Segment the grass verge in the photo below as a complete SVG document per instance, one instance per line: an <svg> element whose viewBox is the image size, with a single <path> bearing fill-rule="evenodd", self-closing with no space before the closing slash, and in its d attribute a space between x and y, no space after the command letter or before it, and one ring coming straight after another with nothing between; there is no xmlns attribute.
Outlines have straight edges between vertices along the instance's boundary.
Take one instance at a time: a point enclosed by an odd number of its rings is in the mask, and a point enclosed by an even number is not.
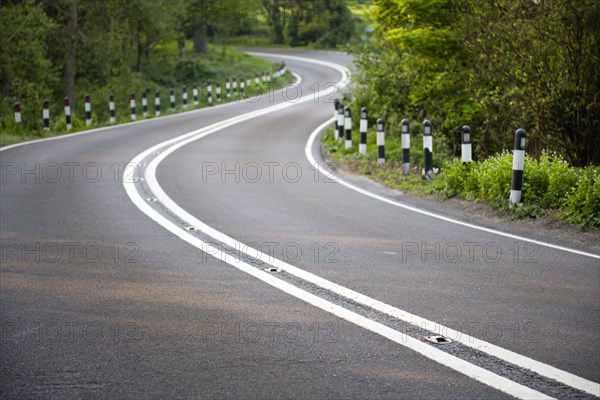
<svg viewBox="0 0 600 400"><path fill-rule="evenodd" d="M439 170L432 184L421 178L422 150L414 146L415 139L411 144L411 159L413 167L409 176L404 176L402 172L401 140L394 136L386 137L386 163L380 167L377 162L377 149L374 132L369 132L367 143L367 155L358 154L358 146L355 142L352 148L346 150L344 140L335 141L333 128L329 128L323 133L322 146L332 159L343 168L353 173L364 175L387 186L421 196L435 195L447 198L457 197L470 201L487 203L494 209L503 211L506 216L512 219L555 217L571 222L583 230L600 229L600 166L591 166L584 168L572 167L556 154L543 154L538 161L526 155L522 193L522 201L517 205L509 205L508 200L510 191L512 172L512 154L505 152L489 158L481 162L464 163L459 160L434 161L434 167Z"/></svg>
<svg viewBox="0 0 600 400"><path fill-rule="evenodd" d="M155 117L155 93L159 92L161 116L192 110L218 104L216 100L216 84L220 83L222 103L244 100L290 84L294 79L289 71L282 77L263 84L261 75L266 71L274 71L279 68L280 63L270 63L265 60L251 56L229 47L210 45L208 53L200 54L192 52L192 42L187 42L182 56L175 42L158 45L154 50L151 63L144 64L141 72L129 72L116 77L107 85L101 87L85 82L78 82L76 93L77 104L72 105L72 129L67 132L62 99L50 99L50 131L43 130L42 107L43 99L33 93L17 100L21 103L23 123L17 124L14 119L13 108L13 99L6 99L0 103L0 146L76 132L111 125L108 104L109 94L114 94L115 104L116 124L131 122L130 97L132 93L136 95L136 108L137 120L147 119ZM86 94L90 94L92 106L92 124L88 127L85 122L84 98ZM231 89L231 96L227 98L225 80L235 79L239 82L236 96ZM143 117L142 98L143 91L147 93L148 107L147 117ZM212 104L208 103L206 84L210 80L212 84ZM182 105L183 86L187 88L188 101L187 108ZM249 83L242 97L239 84L242 79ZM196 82L198 89L198 104L194 104L193 86ZM174 91L176 107L170 108L170 89ZM255 81L257 75L260 76L258 86Z"/></svg>

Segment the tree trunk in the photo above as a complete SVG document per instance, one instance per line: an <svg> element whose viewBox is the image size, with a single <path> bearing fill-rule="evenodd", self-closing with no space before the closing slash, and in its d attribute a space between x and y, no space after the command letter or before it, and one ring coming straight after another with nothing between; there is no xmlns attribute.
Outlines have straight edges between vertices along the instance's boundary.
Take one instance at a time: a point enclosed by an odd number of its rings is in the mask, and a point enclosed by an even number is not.
<svg viewBox="0 0 600 400"><path fill-rule="evenodd" d="M70 20L67 26L66 38L67 42L67 47L64 78L65 86L65 95L69 100L73 108L75 105L75 87L76 65L76 37L78 24L77 19L77 1L72 1L70 4L70 8L69 12L70 16Z"/></svg>
<svg viewBox="0 0 600 400"><path fill-rule="evenodd" d="M139 20L138 20L136 33L137 51L136 67L136 71L139 72L141 71L141 61L143 53L143 46L141 38L141 29Z"/></svg>
<svg viewBox="0 0 600 400"><path fill-rule="evenodd" d="M180 36L178 39L179 56L180 60L183 60L185 56L185 38L184 36Z"/></svg>
<svg viewBox="0 0 600 400"><path fill-rule="evenodd" d="M207 22L203 17L198 23L195 28L193 34L194 47L194 51L198 53L208 53L207 38Z"/></svg>

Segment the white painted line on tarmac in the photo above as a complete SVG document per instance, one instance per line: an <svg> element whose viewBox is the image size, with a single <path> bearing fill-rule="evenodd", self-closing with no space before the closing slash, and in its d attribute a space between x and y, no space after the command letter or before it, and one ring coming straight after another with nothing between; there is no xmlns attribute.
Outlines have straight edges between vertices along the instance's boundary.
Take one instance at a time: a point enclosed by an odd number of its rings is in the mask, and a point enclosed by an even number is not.
<svg viewBox="0 0 600 400"><path fill-rule="evenodd" d="M142 120L126 122L95 128L73 133L65 133L50 137L31 140L0 147L0 152L19 147L46 142L71 138L123 127L147 123L157 121L180 117L183 115L189 115L206 112L217 108L220 109L237 105L240 101L230 101L225 103L206 106L194 110L175 112L177 113L158 116L154 116L148 117ZM295 86L300 85L302 78L297 74L293 72L291 73L297 80L290 85ZM263 93L243 100L245 101L255 103L251 100L262 97ZM268 55L264 53L255 53L258 55Z"/></svg>
<svg viewBox="0 0 600 400"><path fill-rule="evenodd" d="M184 241L205 252L211 248L210 255L270 285L307 303L347 321L384 337L408 348L430 359L491 387L520 399L551 399L553 398L493 373L459 358L437 349L432 346L337 305L281 280L266 272L258 269L222 251L190 234L179 226L170 221L147 204L137 191L134 183L124 182L125 190L134 204L144 213L160 225ZM132 163L139 161L136 156Z"/></svg>
<svg viewBox="0 0 600 400"><path fill-rule="evenodd" d="M170 211L191 226L196 227L209 236L234 248L242 243L205 224L180 207L162 190L156 178L156 168L163 159L178 149L192 142L240 122L276 111L312 99L311 96L306 96L295 103L283 103L261 110L241 115L161 143L148 149L134 158L130 164L138 165L155 151L166 146L171 146L164 150L148 164L145 174L147 184L159 201ZM407 322L434 332L454 337L461 337L466 335L378 301L324 279L256 250L256 259L263 261L271 259L268 263L300 278L347 298ZM576 388L595 395L600 389L600 385L556 368L528 358L475 338L464 339L465 344L511 363L518 365ZM198 239L166 219L150 207L137 192L133 183L123 181L126 191L136 206L169 231L198 248L222 260L227 255L212 246ZM325 63L334 65L334 69L342 72L343 80L348 79L343 67L332 63ZM488 384L496 389L497 382L493 379ZM520 389L516 390L514 396L522 398ZM319 61L304 59L305 62L324 63ZM318 307L328 311L333 304L329 303L326 308ZM317 128L322 128L332 121L328 121ZM270 283L253 273L251 274L268 283ZM301 298L297 295L276 286L282 290ZM292 286L296 290L314 296L310 294ZM475 379L482 381L475 376L467 375ZM326 90L319 94L325 94L331 90ZM537 392L536 397L545 395ZM239 265L229 263L238 269ZM532 397L530 392L525 398ZM461 368L458 372L467 372ZM306 299L302 298L311 304L316 305ZM389 337L378 331L382 336ZM353 313L342 308L347 313ZM364 327L360 322L356 324ZM450 364L443 364L452 368ZM514 385L522 386L510 381ZM482 370L489 374L488 370Z"/></svg>
<svg viewBox="0 0 600 400"><path fill-rule="evenodd" d="M600 255L561 246L516 235L460 221L411 206L402 203L370 192L352 184L336 176L335 179L342 185L352 190L388 204L447 222L501 236L527 242L554 249L597 259L600 259ZM331 118L323 123L312 132L306 145L305 150L305 154L309 162L313 166L318 164L312 153L312 148L314 143L320 132L335 121L335 118ZM329 173L321 168L317 168L321 174L323 174L330 178Z"/></svg>

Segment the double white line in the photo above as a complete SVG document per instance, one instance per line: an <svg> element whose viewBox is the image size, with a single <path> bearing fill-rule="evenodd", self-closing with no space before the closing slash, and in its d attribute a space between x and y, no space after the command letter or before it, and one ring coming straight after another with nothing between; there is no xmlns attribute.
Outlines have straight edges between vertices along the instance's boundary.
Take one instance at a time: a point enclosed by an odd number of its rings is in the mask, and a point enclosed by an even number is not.
<svg viewBox="0 0 600 400"><path fill-rule="evenodd" d="M141 211L176 236L203 251L211 248L210 255L280 290L347 321L385 337L426 357L491 387L521 399L547 399L551 397L479 367L400 332L333 303L299 288L222 251L188 231L181 225L170 220L153 207L138 191L135 181L128 179L123 182L125 190L132 201ZM600 396L600 385L562 370L515 353L396 308L329 281L256 250L256 258L299 278L353 301L406 322L433 332L449 336L463 344L510 363L596 396ZM294 103L282 103L225 120L209 126L160 143L144 151L131 160L130 165L134 170L126 171L124 177L139 172L138 166L149 163L142 173L148 188L160 204L188 225L194 227L213 239L234 249L240 242L207 225L180 207L163 191L156 178L156 170L161 161L181 147L238 123L279 111L303 102L313 100L313 96L304 96ZM263 56L285 58L320 65L338 70L342 75L338 88L348 84L348 71L343 66L327 62L283 55L254 53ZM310 149L317 135L331 121L327 121L313 132L306 147L306 154L313 165L315 161ZM413 208L369 193L341 180L344 185L360 192L411 210ZM335 88L319 91L319 96L330 94ZM415 209L419 212L442 219L448 218ZM509 236L500 232L472 226L493 233ZM550 244L554 248L565 249ZM534 242L543 245L548 245L542 242ZM515 238L530 240L509 235ZM461 221L449 220L456 223Z"/></svg>

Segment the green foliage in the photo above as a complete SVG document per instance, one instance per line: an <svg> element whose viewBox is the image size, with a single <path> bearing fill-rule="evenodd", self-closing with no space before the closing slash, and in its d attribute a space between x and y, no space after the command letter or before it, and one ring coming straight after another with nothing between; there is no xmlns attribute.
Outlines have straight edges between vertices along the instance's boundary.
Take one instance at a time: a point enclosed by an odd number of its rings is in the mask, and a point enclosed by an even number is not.
<svg viewBox="0 0 600 400"><path fill-rule="evenodd" d="M279 45L298 46L314 45L316 47L335 47L339 44L346 44L354 35L356 21L349 9L346 0L314 0L310 1L298 0L263 0L263 6L267 16L267 20L270 28L272 42Z"/></svg>
<svg viewBox="0 0 600 400"><path fill-rule="evenodd" d="M98 86L83 80L77 87L75 96L79 101L71 107L73 114L73 132L86 129L84 117L84 97L88 92L91 96L92 108L92 127L107 125L109 120L108 98L110 93L114 93L117 123L130 122L129 94L135 93L137 102L137 120L142 119L142 92L147 91L149 110L148 119L154 116L154 94L157 89L160 93L162 115L183 111L181 104L181 87L186 84L188 91L188 110L193 108L192 83L197 82L199 89L199 107L207 106L205 84L208 79L222 84L226 78L252 78L252 83L255 74L276 68L279 64L272 64L264 60L253 57L233 49L216 46L209 46L209 53L200 55L190 53L185 62L191 67L183 72L176 69L180 62L177 55L178 51L176 44L172 42L157 46L156 53L157 62L144 68L144 72L139 73L134 71L114 77L110 80L108 85ZM2 113L0 120L0 146L26 140L63 133L66 128L62 98L50 98L50 132L43 131L42 110L42 100L38 94L35 102L21 102L23 124L19 125L15 123L11 103L6 101L0 102ZM268 88L261 84L257 89L253 83L252 87L246 90L246 98L267 92ZM172 111L169 105L169 91L171 87L175 89L177 108ZM294 80L289 71L286 76L272 83L275 88ZM223 102L227 100L223 88ZM239 97L229 101L242 101ZM191 42L187 42L186 46L191 49Z"/></svg>
<svg viewBox="0 0 600 400"><path fill-rule="evenodd" d="M564 202L564 207L561 216L567 220L572 222L583 228L600 227L600 167L594 166L590 166L577 171L577 184L568 194Z"/></svg>
<svg viewBox="0 0 600 400"><path fill-rule="evenodd" d="M570 166L565 160L554 154L550 155L543 153L539 161L527 156L525 160L522 193L522 202L510 209L512 218L537 218L543 216L547 210L554 209L561 210L559 216L578 225L583 228L600 227L600 167L588 167L584 169ZM432 188L448 197L458 196L471 200L486 201L496 208L507 209L512 170L512 155L506 152L487 159L480 163L473 162L465 163L457 159L446 164Z"/></svg>
<svg viewBox="0 0 600 400"><path fill-rule="evenodd" d="M353 48L359 70L354 76L361 86L356 90L369 94L367 102L361 103L392 121L408 118L412 121L427 119L437 122L437 131L445 138L446 150L457 156L460 148L459 129L466 123L472 127L475 159L483 159L510 146L515 129L522 127L528 131L528 153L538 159L545 149L558 152L574 165L598 164L600 160L600 101L597 94L600 84L600 2L593 0L533 1L496 0L492 1L467 0L459 2L448 0L375 0L374 16L378 24L374 39L367 44ZM544 186L544 182L532 181L533 185Z"/></svg>

